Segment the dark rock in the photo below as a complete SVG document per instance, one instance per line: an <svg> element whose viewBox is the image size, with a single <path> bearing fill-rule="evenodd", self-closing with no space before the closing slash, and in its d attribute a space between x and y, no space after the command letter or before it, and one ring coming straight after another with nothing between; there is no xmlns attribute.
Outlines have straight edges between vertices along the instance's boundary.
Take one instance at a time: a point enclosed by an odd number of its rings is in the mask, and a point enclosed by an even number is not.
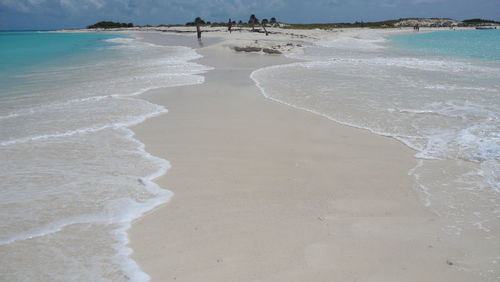
<svg viewBox="0 0 500 282"><path fill-rule="evenodd" d="M283 54L278 50L276 50L268 48L264 48L261 50L265 53L270 54Z"/></svg>
<svg viewBox="0 0 500 282"><path fill-rule="evenodd" d="M238 52L258 52L262 50L262 48L258 47L250 47L252 46L242 47L234 46L233 49Z"/></svg>

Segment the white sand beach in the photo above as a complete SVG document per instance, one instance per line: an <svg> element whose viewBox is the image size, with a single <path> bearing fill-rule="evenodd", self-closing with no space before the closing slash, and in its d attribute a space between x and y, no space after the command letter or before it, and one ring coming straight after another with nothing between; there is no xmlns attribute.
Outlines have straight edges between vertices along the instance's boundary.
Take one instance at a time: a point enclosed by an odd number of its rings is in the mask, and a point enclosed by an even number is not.
<svg viewBox="0 0 500 282"><path fill-rule="evenodd" d="M408 171L416 165L415 152L394 139L373 134L368 131L341 125L320 116L265 99L249 76L253 71L262 67L293 62L282 55L236 52L233 47L255 45L293 53L312 41L327 39L358 31L296 31L267 37L263 34L236 31L231 34L222 31L203 34L204 38L219 37L222 41L196 50L205 57L195 62L215 68L205 74L204 84L153 90L140 97L166 107L170 112L150 119L132 129L150 154L169 160L173 167L156 181L160 186L175 193L170 201L137 220L129 231L133 252L132 257L154 281L481 281L475 274L465 271L467 266L460 263L468 254L443 235L441 218L427 209L414 189ZM152 32L136 35L146 41L165 45L164 33Z"/></svg>
<svg viewBox="0 0 500 282"><path fill-rule="evenodd" d="M467 1L271 1L83 1L7 0L0 3L0 281L268 282L500 282L500 21L495 0L473 5Z"/></svg>

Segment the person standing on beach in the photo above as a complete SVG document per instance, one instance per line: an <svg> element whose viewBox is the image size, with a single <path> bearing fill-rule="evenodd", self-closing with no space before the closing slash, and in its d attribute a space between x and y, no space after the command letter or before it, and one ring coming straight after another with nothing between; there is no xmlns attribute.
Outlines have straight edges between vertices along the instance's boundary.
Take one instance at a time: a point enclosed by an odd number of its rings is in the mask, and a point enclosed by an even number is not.
<svg viewBox="0 0 500 282"><path fill-rule="evenodd" d="M199 40L201 40L201 29L200 25L206 23L199 17L197 17L194 22L196 26L197 34L198 41Z"/></svg>
<svg viewBox="0 0 500 282"><path fill-rule="evenodd" d="M228 24L228 30L231 34L232 29L231 31L232 27L232 21L233 20L229 19Z"/></svg>

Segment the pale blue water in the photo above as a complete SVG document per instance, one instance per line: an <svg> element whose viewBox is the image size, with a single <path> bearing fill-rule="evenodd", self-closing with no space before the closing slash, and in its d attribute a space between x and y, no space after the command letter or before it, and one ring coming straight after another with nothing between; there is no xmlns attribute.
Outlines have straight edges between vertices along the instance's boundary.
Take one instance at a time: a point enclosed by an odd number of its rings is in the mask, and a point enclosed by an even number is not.
<svg viewBox="0 0 500 282"><path fill-rule="evenodd" d="M457 57L496 61L500 61L500 29L493 30L458 30L440 31L428 33L419 33L400 35L389 37L394 46L423 53L429 55L453 56Z"/></svg>
<svg viewBox="0 0 500 282"><path fill-rule="evenodd" d="M150 89L200 83L205 79L200 74L209 68L189 61L202 57L191 48L179 46L174 37L165 36L166 40L171 40L173 46L161 46L139 41L130 37L107 34L73 33L1 32L0 37L0 180L0 281L145 281L149 278L129 256L127 230L131 221L170 198L171 193L158 187L152 180L165 172L169 166L168 161L154 157L144 150L144 144L133 138L134 134L128 127L139 123L150 117L168 112L164 107L133 97Z"/></svg>
<svg viewBox="0 0 500 282"><path fill-rule="evenodd" d="M74 63L76 59L85 60L85 55L90 56L95 56L95 51L100 50L105 51L105 48L113 44L105 40L106 39L121 37L116 35L92 33L57 33L30 31L28 32L12 31L0 32L0 85L4 87L9 86L16 83L20 83L19 79L24 74L51 66L69 64L70 60Z"/></svg>
<svg viewBox="0 0 500 282"><path fill-rule="evenodd" d="M374 30L360 32L354 36L344 36L336 40L320 42L291 57L302 60L295 63L263 68L253 72L251 76L265 97L300 109L309 111L346 125L367 129L374 133L395 138L415 150L416 166L407 172L414 180L413 187L426 207L440 217L442 232L436 235L468 255L460 259L467 270L477 275L476 281L500 281L500 269L498 265L500 244L500 31L495 30L440 31L429 33L416 33L387 37Z"/></svg>

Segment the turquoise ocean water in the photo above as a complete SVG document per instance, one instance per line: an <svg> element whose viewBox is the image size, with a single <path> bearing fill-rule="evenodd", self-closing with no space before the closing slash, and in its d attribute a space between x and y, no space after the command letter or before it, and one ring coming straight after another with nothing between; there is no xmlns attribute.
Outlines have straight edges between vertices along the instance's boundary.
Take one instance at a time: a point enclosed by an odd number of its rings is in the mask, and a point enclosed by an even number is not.
<svg viewBox="0 0 500 282"><path fill-rule="evenodd" d="M424 206L440 217L443 233L438 235L463 252L464 256L456 258L465 270L477 274L477 281L500 281L500 271L498 267L500 244L500 30L451 30L426 33L406 32L392 36L372 30L367 30L353 36L344 36L332 41L317 42L314 46L304 49L303 53L290 55L303 61L290 64L263 68L252 73L252 77L264 96L275 101L318 114L337 122L354 127L366 129L376 134L391 137L414 149L416 166L407 172L413 178L413 185Z"/></svg>
<svg viewBox="0 0 500 282"><path fill-rule="evenodd" d="M134 218L169 199L170 193L157 187L151 180L168 170L168 162L148 154L127 127L167 111L164 107L133 97L149 89L204 82L201 74L210 68L190 62L200 56L191 48L148 44L128 37L105 34L69 34L29 32L0 32L0 244L0 281L143 281L149 279L128 256L126 229ZM500 274L498 267L500 243L500 64L498 58L499 32L470 30L407 34L387 38L373 31L318 44L295 56L306 61L258 70L251 75L267 98L319 114L338 122L395 138L415 150L417 165L409 172L423 204L443 218L443 233L438 236L457 243L465 255L458 258L464 269L478 274L478 281L498 281Z"/></svg>
<svg viewBox="0 0 500 282"><path fill-rule="evenodd" d="M67 33L63 34L46 32L36 32L31 31L23 32L11 31L13 32L0 32L0 85L5 86L19 83L18 78L24 74L46 67L75 63L79 59L84 60L86 56L95 56L95 51L98 50L105 52L105 48L113 43L104 40L119 37L118 35L86 33L81 34L75 33Z"/></svg>
<svg viewBox="0 0 500 282"><path fill-rule="evenodd" d="M0 180L0 281L145 281L149 278L129 256L127 231L132 220L169 199L172 192L160 188L152 180L165 172L169 167L168 161L154 157L144 150L144 145L133 137L134 133L127 128L153 116L166 113L168 109L136 97L147 90L165 87L202 83L204 79L201 74L210 69L190 61L201 57L191 48L179 46L161 46L140 41L130 36L96 33L5 32L0 32Z"/></svg>
<svg viewBox="0 0 500 282"><path fill-rule="evenodd" d="M400 35L391 37L392 44L397 47L415 51L429 55L437 55L452 56L456 57L496 61L500 61L500 29L492 30L454 30Z"/></svg>

